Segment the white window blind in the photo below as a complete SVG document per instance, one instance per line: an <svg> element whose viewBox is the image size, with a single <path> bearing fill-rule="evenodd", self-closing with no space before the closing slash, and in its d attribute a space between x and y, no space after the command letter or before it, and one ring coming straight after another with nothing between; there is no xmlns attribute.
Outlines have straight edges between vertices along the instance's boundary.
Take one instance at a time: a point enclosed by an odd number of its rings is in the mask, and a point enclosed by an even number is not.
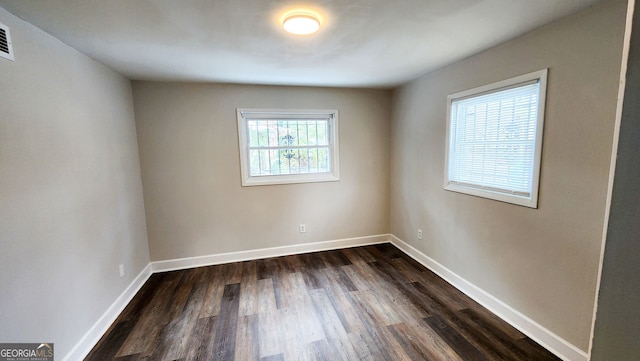
<svg viewBox="0 0 640 361"><path fill-rule="evenodd" d="M537 195L541 138L544 93L541 88L545 85L546 69L543 75L539 72L465 92L455 94L449 97L450 105L447 174L444 188L528 206L537 206Z"/></svg>

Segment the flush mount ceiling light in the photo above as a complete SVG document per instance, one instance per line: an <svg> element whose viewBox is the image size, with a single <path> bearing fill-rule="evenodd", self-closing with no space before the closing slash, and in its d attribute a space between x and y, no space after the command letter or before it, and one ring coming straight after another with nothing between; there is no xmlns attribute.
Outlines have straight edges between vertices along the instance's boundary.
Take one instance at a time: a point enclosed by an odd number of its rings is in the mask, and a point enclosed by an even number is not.
<svg viewBox="0 0 640 361"><path fill-rule="evenodd" d="M283 17L282 26L287 32L298 35L309 35L318 31L320 27L320 23L319 16L310 11L304 10L295 10L284 15Z"/></svg>

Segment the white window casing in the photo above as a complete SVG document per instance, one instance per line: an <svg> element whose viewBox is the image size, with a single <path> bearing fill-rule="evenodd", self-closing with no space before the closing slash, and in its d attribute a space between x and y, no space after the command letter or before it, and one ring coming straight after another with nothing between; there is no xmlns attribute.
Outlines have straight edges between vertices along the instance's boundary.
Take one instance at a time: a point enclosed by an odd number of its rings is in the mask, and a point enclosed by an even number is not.
<svg viewBox="0 0 640 361"><path fill-rule="evenodd" d="M538 71L488 85L452 94L447 97L447 132L445 156L445 176L444 189L533 208L537 208L546 94L547 69Z"/></svg>
<svg viewBox="0 0 640 361"><path fill-rule="evenodd" d="M338 110L282 109L260 109L238 108L237 113L242 186L250 186L318 182L339 181L339 163Z"/></svg>

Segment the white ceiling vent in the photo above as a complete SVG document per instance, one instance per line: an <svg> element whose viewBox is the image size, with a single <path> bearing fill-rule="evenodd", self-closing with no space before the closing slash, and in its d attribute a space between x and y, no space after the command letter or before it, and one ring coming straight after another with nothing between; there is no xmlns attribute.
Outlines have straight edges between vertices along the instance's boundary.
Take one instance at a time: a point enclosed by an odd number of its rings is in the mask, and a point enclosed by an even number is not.
<svg viewBox="0 0 640 361"><path fill-rule="evenodd" d="M2 57L14 61L14 57L13 52L11 39L10 35L9 28L3 24L0 23L0 57Z"/></svg>

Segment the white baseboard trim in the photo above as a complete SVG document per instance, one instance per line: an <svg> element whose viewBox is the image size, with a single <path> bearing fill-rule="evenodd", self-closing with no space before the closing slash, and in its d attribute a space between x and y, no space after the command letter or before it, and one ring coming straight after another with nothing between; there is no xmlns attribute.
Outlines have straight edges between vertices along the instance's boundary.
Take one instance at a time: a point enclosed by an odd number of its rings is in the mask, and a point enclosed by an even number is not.
<svg viewBox="0 0 640 361"><path fill-rule="evenodd" d="M73 349L64 356L63 361L68 361L83 360L106 332L111 325L117 318L152 274L151 269L151 264L148 264L136 277L130 284L111 305L106 311L73 348Z"/></svg>
<svg viewBox="0 0 640 361"><path fill-rule="evenodd" d="M381 234L376 235L319 242L292 245L235 252L215 254L210 255L167 260L151 262L151 269L153 273L164 272L219 264L259 259L297 254L330 250L390 242L390 234Z"/></svg>
<svg viewBox="0 0 640 361"><path fill-rule="evenodd" d="M393 235L390 235L391 242L405 253L432 271L465 294L495 314L538 343L565 361L588 361L588 354L562 338L482 289L476 286L439 263L405 242Z"/></svg>
<svg viewBox="0 0 640 361"><path fill-rule="evenodd" d="M253 250L210 255L153 262L149 263L78 342L62 359L62 361L72 361L84 359L145 283L153 273L163 272L226 263L296 254L330 250L390 242L390 234L382 234L369 236L328 241L285 246Z"/></svg>

